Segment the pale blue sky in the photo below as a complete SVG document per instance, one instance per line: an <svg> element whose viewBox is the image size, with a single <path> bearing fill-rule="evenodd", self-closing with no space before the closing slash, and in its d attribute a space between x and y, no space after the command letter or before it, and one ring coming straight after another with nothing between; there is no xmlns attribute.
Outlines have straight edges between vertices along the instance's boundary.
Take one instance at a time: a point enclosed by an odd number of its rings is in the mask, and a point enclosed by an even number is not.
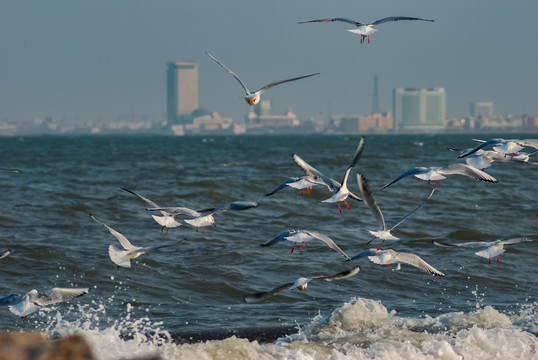
<svg viewBox="0 0 538 360"><path fill-rule="evenodd" d="M52 116L58 118L89 120L98 118L114 120L121 114L147 115L151 120L164 119L165 110L165 83L166 63L171 60L195 60L199 62L199 102L202 107L239 120L248 112L248 105L240 97L242 90L235 80L203 53L208 51L237 73L252 90L274 81L319 71L318 76L275 87L264 94L261 99L271 99L275 113L283 113L289 106L301 117L327 118L329 105L333 115L368 114L372 107L373 76L379 76L379 98L382 111L392 111L392 89L396 87L445 87L447 95L447 116L468 116L470 102L493 101L496 114L538 114L538 0L501 1L497 0L382 0L378 1L324 0L197 0L193 1L131 0L0 0L0 119L29 121L37 117ZM414 21L393 22L379 25L369 44L359 44L360 37L347 31L353 25L342 23L319 23L298 25L298 21L329 17L346 17L363 22L371 22L387 16L409 16L435 19L435 23Z"/></svg>

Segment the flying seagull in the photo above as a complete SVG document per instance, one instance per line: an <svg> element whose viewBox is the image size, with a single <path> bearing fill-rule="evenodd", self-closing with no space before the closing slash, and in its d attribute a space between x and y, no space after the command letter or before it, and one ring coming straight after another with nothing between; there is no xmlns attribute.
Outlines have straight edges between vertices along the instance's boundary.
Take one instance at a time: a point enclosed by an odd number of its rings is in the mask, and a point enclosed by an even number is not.
<svg viewBox="0 0 538 360"><path fill-rule="evenodd" d="M389 265L393 263L398 263L398 270L401 262L414 266L434 275L439 276L445 276L445 274L439 271L430 265L417 255L412 253L402 252L397 252L391 249L385 250L368 249L352 257L351 260L355 260L364 257L368 257L369 260L380 265Z"/></svg>
<svg viewBox="0 0 538 360"><path fill-rule="evenodd" d="M161 226L161 233L166 227L166 233L168 233L169 229L181 226L181 223L177 222L175 218L179 213L173 215L165 211L161 210L161 216L152 215L153 219ZM132 194L136 196L147 203L151 206L155 208L159 207L157 204L141 195L134 192L126 188L119 188L122 190ZM198 216L191 211L190 214L194 214L193 216Z"/></svg>
<svg viewBox="0 0 538 360"><path fill-rule="evenodd" d="M299 24L309 23L316 22L343 22L355 25L359 29L351 29L347 31L361 35L361 45L366 37L370 43L370 35L377 31L374 26L384 23L389 22L405 20L418 20L423 21L434 22L434 20L412 17L396 16L392 16L377 20L370 24L366 24L353 20L345 18L329 18L313 20L299 22Z"/></svg>
<svg viewBox="0 0 538 360"><path fill-rule="evenodd" d="M243 88L245 92L244 98L249 105L253 105L257 104L260 100L260 95L264 92L273 87L284 83L293 81L313 76L320 73L315 73L298 77L293 78L279 81L268 84L258 90L253 92L249 91L247 87L241 79L237 75L218 60L206 51L207 55L223 68L238 81Z"/></svg>
<svg viewBox="0 0 538 360"><path fill-rule="evenodd" d="M0 259L2 259L10 255L11 254L11 250L6 250L1 253L0 254Z"/></svg>
<svg viewBox="0 0 538 360"><path fill-rule="evenodd" d="M409 213L397 221L391 228L387 229L382 212L375 200L373 193L365 178L361 174L357 174L357 179L362 197L372 212L378 223L379 230L375 231L368 231L375 237L366 244L370 244L374 239L378 238L383 239L377 250L381 248L385 240L398 240L399 238L391 234L391 231L398 226L417 211L425 202L431 198L436 188L434 187L427 199L421 203Z"/></svg>
<svg viewBox="0 0 538 360"><path fill-rule="evenodd" d="M43 306L54 304L70 300L74 298L79 297L89 292L89 288L53 288L47 291L39 292L38 290L34 289L22 295L16 294L9 295L5 297L0 298L0 305L8 305L11 312L19 316L26 317Z"/></svg>
<svg viewBox="0 0 538 360"><path fill-rule="evenodd" d="M138 257L144 254L148 255L148 252L154 250L165 247L170 245L165 245L150 247L141 247L132 245L130 241L123 235L100 221L94 216L90 213L90 217L99 224L105 227L120 243L125 250L118 249L112 245L109 246L109 255L112 261L120 267L130 268L131 266L130 260Z"/></svg>
<svg viewBox="0 0 538 360"><path fill-rule="evenodd" d="M308 241L315 239L321 240L332 249L339 253L347 259L350 260L349 256L334 243L334 241L328 237L320 233L307 230L288 230L281 233L272 239L259 245L263 247L267 247L284 241L288 241L294 244L291 251L293 253L295 246L298 242L301 242L300 250L306 245Z"/></svg>
<svg viewBox="0 0 538 360"><path fill-rule="evenodd" d="M434 241L433 242L435 245L443 247L483 247L484 249L479 251L474 254L488 259L488 263L491 263L491 258L497 256L497 262L500 262L499 255L505 252L504 245L516 244L521 242L532 241L532 240L523 237L504 240L471 242L450 244Z"/></svg>
<svg viewBox="0 0 538 360"><path fill-rule="evenodd" d="M439 180L445 179L446 175L450 175L454 174L467 176L479 180L494 183L498 182L494 177L480 170L468 165L459 163L455 163L444 167L415 167L405 172L401 175L388 183L381 188L383 189L410 175L413 175L418 178L429 182L435 180L437 185Z"/></svg>
<svg viewBox="0 0 538 360"><path fill-rule="evenodd" d="M270 192L264 195L266 196L270 196L274 194L279 191L289 187L290 188L301 189L303 197L304 195L304 189L308 190L306 191L309 196L313 186L324 185L324 181L317 180L312 177L306 175L301 177L291 177L287 179L283 182L276 188Z"/></svg>
<svg viewBox="0 0 538 360"><path fill-rule="evenodd" d="M337 189L336 193L329 198L321 202L336 202L340 213L342 212L339 202L344 202L350 211L350 206L347 204L346 199L351 193L347 187L347 182L351 171L357 164L362 154L364 147L364 137L361 137L360 141L353 158L352 161L346 170L342 180L341 186Z"/></svg>
<svg viewBox="0 0 538 360"><path fill-rule="evenodd" d="M308 278L302 277L297 279L293 282L287 283L280 286L270 291L266 292L261 292L245 296L243 300L247 303L258 303L268 299L277 293L283 290L296 288L301 291L305 290L309 282L317 280L323 281L327 281L340 280L348 278L355 275L360 271L360 267L357 266L353 268L330 276L323 276Z"/></svg>
<svg viewBox="0 0 538 360"><path fill-rule="evenodd" d="M191 226L196 227L197 232L201 226L203 228L202 232L205 232L205 226L213 225L216 226L215 220L213 215L219 212L226 211L239 211L257 207L260 205L256 202L242 201L234 201L215 208L211 208L197 211L182 207L149 208L146 210L153 211L161 211L163 210L169 212L172 216L181 213L181 214L194 215L191 219L185 219L184 221Z"/></svg>

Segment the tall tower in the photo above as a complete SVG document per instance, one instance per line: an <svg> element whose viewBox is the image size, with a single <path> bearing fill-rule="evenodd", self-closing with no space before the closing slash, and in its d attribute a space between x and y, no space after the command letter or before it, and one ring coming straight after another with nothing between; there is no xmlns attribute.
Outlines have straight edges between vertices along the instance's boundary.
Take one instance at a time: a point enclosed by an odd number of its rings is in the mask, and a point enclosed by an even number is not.
<svg viewBox="0 0 538 360"><path fill-rule="evenodd" d="M376 74L374 77L373 91L372 108L372 114L376 114L380 113L380 109L378 93L378 77Z"/></svg>
<svg viewBox="0 0 538 360"><path fill-rule="evenodd" d="M177 121L178 116L191 114L194 110L198 108L198 63L193 61L180 61L178 62L169 62L167 65L167 119L169 123L173 123Z"/></svg>

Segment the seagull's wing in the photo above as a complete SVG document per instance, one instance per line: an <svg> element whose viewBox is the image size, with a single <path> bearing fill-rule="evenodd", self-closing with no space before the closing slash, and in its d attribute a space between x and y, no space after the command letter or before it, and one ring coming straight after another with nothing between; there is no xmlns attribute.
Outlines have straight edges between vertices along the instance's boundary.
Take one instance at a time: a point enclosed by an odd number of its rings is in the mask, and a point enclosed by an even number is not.
<svg viewBox="0 0 538 360"><path fill-rule="evenodd" d="M132 194L136 196L147 203L154 208L159 208L159 205L158 205L154 202L126 188L119 188L122 190ZM168 215L165 211L161 211L162 215Z"/></svg>
<svg viewBox="0 0 538 360"><path fill-rule="evenodd" d="M520 140L516 141L517 144L521 146L527 147L531 147L537 149L538 149L538 139L527 139L523 140Z"/></svg>
<svg viewBox="0 0 538 360"><path fill-rule="evenodd" d="M41 306L67 301L74 298L79 297L89 292L89 288L53 288L43 292L38 292L37 297L30 299L35 303Z"/></svg>
<svg viewBox="0 0 538 360"><path fill-rule="evenodd" d="M174 216L183 215L187 215L193 217L197 217L202 215L198 212L189 208L183 207L156 207L154 208L148 208L145 210L150 211L164 211L168 214L166 215Z"/></svg>
<svg viewBox="0 0 538 360"><path fill-rule="evenodd" d="M360 267L358 266L348 270L329 276L312 277L311 281L316 280L328 281L339 280L345 279L355 275L360 271Z"/></svg>
<svg viewBox="0 0 538 360"><path fill-rule="evenodd" d="M412 215L420 208L425 204L425 202L429 200L435 191L436 188L434 187L431 192L427 199L421 203L414 209L411 212L404 216L394 223L390 229L391 231L398 226L403 222L409 217Z"/></svg>
<svg viewBox="0 0 538 360"><path fill-rule="evenodd" d="M475 141L480 142L480 144L472 149L468 149L460 155L459 154L459 158L462 158L472 154L481 149L491 144L496 145L500 144L504 141L506 141L504 139L494 138L496 139L491 139L486 141L477 139L472 139Z"/></svg>
<svg viewBox="0 0 538 360"><path fill-rule="evenodd" d="M17 169L15 169L1 168L0 166L0 170L13 173L21 173L21 171Z"/></svg>
<svg viewBox="0 0 538 360"><path fill-rule="evenodd" d="M317 180L321 180L331 191L336 191L341 186L336 181L322 173L310 165L296 154L293 154L293 158L297 165L302 168L305 174ZM338 186L335 185L338 184Z"/></svg>
<svg viewBox="0 0 538 360"><path fill-rule="evenodd" d="M260 94L266 91L271 88L281 84L297 80L309 77L320 74L318 73L312 73L314 74L310 74L302 76L284 80L273 82L267 85L266 85L255 92L256 93Z"/></svg>
<svg viewBox="0 0 538 360"><path fill-rule="evenodd" d="M326 18L322 19L318 19L306 21L302 21L298 23L300 24L318 22L343 22L347 23L352 24L358 27L364 25L364 24L357 21L345 18Z"/></svg>
<svg viewBox="0 0 538 360"><path fill-rule="evenodd" d="M322 241L326 243L329 247L337 252L343 256L348 260L352 260L351 259L344 251L340 249L336 243L330 238L321 233L309 231L305 230L304 232L309 235Z"/></svg>
<svg viewBox="0 0 538 360"><path fill-rule="evenodd" d="M100 221L91 214L90 213L90 217L95 221L105 227L112 235L116 237L121 244L125 250L129 250L129 251L138 249L140 247L137 247L131 244L129 240L123 235Z"/></svg>
<svg viewBox="0 0 538 360"><path fill-rule="evenodd" d="M238 81L243 88L247 95L251 94L250 93L250 92L246 86L240 78L232 71L214 57L210 54L208 52L204 52L219 65L223 68Z"/></svg>
<svg viewBox="0 0 538 360"><path fill-rule="evenodd" d="M434 275L441 276L445 276L445 274L439 271L430 265L417 255L411 253L397 252L394 257L397 261L405 263L419 268Z"/></svg>
<svg viewBox="0 0 538 360"><path fill-rule="evenodd" d="M352 257L351 258L350 260L354 260L359 259L365 257L375 256L376 255L378 250L376 249L367 249Z"/></svg>
<svg viewBox="0 0 538 360"><path fill-rule="evenodd" d="M368 206L372 212L378 223L379 228L386 230L384 218L382 213L377 203L376 202L372 192L365 178L361 174L357 174L357 179L361 195Z"/></svg>
<svg viewBox="0 0 538 360"><path fill-rule="evenodd" d="M428 171L428 169L423 167L416 167L411 169L410 169L405 172L401 175L395 179L391 181L382 187L381 190L382 190L389 186L406 177L412 175L420 174L424 173Z"/></svg>
<svg viewBox="0 0 538 360"><path fill-rule="evenodd" d="M11 250L8 250L4 251L1 253L0 254L0 259L4 258L11 254Z"/></svg>
<svg viewBox="0 0 538 360"><path fill-rule="evenodd" d="M10 294L10 295L3 297L0 298L0 305L8 305L15 304L23 300L23 296L22 296L19 294Z"/></svg>
<svg viewBox="0 0 538 360"><path fill-rule="evenodd" d="M353 158L350 164L346 170L345 174L342 180L342 184L347 184L348 177L352 168L353 168L357 165L360 158L362 154L364 148L364 144L365 140L364 137L361 137L359 144L356 150Z"/></svg>
<svg viewBox="0 0 538 360"><path fill-rule="evenodd" d="M472 247L470 248L477 247L482 247L491 245L494 241L478 241L474 242L456 243L451 244L449 243L440 242L433 240L433 244L440 247Z"/></svg>
<svg viewBox="0 0 538 360"><path fill-rule="evenodd" d="M287 179L283 182L276 188L270 192L264 195L266 196L270 196L283 189L289 186L287 185L295 182L299 179L295 177L292 177Z"/></svg>
<svg viewBox="0 0 538 360"><path fill-rule="evenodd" d="M234 201L232 202L231 202L215 208L211 208L198 211L201 213L208 212L210 213L208 214L213 214L222 211L239 211L254 208L259 206L259 203L255 202L245 201Z"/></svg>
<svg viewBox="0 0 538 360"><path fill-rule="evenodd" d="M407 20L418 20L423 21L434 22L434 20L428 19L419 18L413 17L396 16L392 17L388 17L381 19L377 20L371 24L374 25L378 25L383 23L396 21Z"/></svg>
<svg viewBox="0 0 538 360"><path fill-rule="evenodd" d="M530 241L528 242L533 241L525 237L521 237L517 238L514 238L500 241L500 244L505 245L509 244L513 244L523 242Z"/></svg>
<svg viewBox="0 0 538 360"><path fill-rule="evenodd" d="M438 169L439 173L444 175L451 174L457 174L467 176L478 180L495 183L498 181L494 177L483 171L475 168L466 164L458 163L452 164Z"/></svg>
<svg viewBox="0 0 538 360"><path fill-rule="evenodd" d="M253 294L244 296L244 301L247 303L258 303L263 301L271 297L277 293L281 291L289 288L294 285L294 282L290 282L277 287L272 290L265 292L260 292Z"/></svg>
<svg viewBox="0 0 538 360"><path fill-rule="evenodd" d="M260 244L260 246L265 247L271 246L279 242L286 241L287 241L286 238L293 234L297 233L297 231L295 230L288 230L281 233L270 240L264 243Z"/></svg>

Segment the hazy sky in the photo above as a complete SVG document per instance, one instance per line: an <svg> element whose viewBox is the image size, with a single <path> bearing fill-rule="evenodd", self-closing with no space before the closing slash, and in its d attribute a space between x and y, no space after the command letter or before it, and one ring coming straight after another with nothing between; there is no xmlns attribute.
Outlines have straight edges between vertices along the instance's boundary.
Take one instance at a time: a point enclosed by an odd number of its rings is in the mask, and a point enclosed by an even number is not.
<svg viewBox="0 0 538 360"><path fill-rule="evenodd" d="M444 87L447 95L447 116L467 116L470 102L492 101L496 114L538 114L538 0L381 0L377 1L341 0L195 0L191 1L163 0L0 0L0 119L28 121L38 117L52 116L61 119L117 119L119 114L145 115L154 120L164 119L166 62L173 60L195 60L199 62L199 106L239 120L248 112L248 104L241 98L242 90L235 80L203 53L208 51L239 75L252 91L270 82L315 72L321 75L269 89L261 99L271 99L274 113L281 114L289 107L301 117L326 118L329 111L333 115L366 114L371 113L374 75L378 75L381 111L392 111L392 90L397 87ZM353 25L336 22L298 25L298 21L329 17L346 17L363 22L371 22L387 16L410 16L434 19L435 23L415 21L392 22L379 25L369 44L359 44L360 36L347 32Z"/></svg>

